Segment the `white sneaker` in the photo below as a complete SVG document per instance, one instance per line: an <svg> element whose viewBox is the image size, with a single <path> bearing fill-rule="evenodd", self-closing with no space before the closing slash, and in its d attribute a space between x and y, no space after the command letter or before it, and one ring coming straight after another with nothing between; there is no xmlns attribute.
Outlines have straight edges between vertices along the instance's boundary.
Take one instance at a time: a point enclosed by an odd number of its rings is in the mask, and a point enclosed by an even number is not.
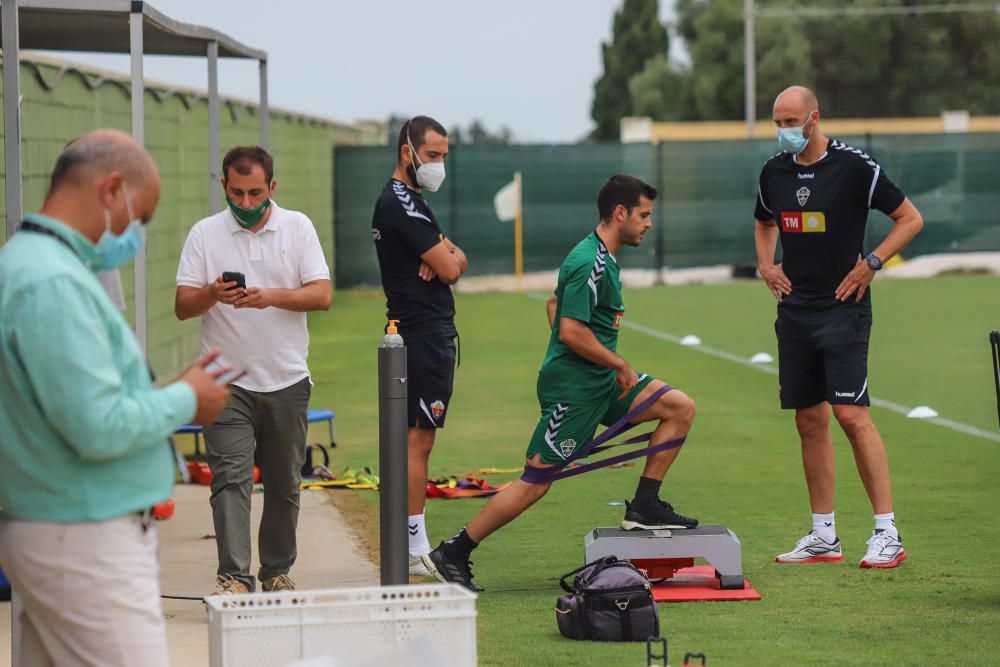
<svg viewBox="0 0 1000 667"><path fill-rule="evenodd" d="M775 561L779 563L796 563L837 562L844 560L839 539L835 538L832 544L827 542L818 536L815 531L811 531L798 541L792 551L777 555Z"/></svg>
<svg viewBox="0 0 1000 667"><path fill-rule="evenodd" d="M419 576L433 578L433 576L424 564L421 556L411 554L409 557L409 576Z"/></svg>
<svg viewBox="0 0 1000 667"><path fill-rule="evenodd" d="M882 531L874 531L872 536L867 541L868 548L865 556L860 562L860 568L893 568L908 558L898 534L894 535L884 529Z"/></svg>

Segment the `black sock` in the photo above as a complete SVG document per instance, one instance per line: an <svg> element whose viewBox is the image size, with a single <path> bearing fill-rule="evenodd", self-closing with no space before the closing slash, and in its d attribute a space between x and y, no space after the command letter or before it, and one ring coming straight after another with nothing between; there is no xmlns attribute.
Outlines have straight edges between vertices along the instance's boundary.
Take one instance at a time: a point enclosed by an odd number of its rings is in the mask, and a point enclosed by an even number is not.
<svg viewBox="0 0 1000 667"><path fill-rule="evenodd" d="M641 476L637 486L633 502L639 505L644 505L657 499L661 486L663 481Z"/></svg>
<svg viewBox="0 0 1000 667"><path fill-rule="evenodd" d="M472 551L479 545L471 539L464 526L454 537L444 542L442 549L449 558L459 558L467 561Z"/></svg>

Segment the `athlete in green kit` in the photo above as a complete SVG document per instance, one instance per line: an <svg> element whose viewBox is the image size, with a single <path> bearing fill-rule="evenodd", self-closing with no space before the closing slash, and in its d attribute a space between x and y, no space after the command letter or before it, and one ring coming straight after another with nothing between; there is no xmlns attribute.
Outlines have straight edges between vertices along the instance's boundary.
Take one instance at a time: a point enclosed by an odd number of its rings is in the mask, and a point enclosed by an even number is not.
<svg viewBox="0 0 1000 667"><path fill-rule="evenodd" d="M620 324L625 311L616 253L623 245L638 246L652 224L650 212L658 191L635 177L620 174L610 177L598 194L599 225L570 252L560 269L557 288L546 304L552 334L536 387L542 414L527 449L525 475L492 498L458 534L422 558L434 578L459 584L474 591L484 590L474 583L469 556L482 540L517 517L544 496L553 482L544 480L545 470L563 467L576 451L593 438L599 424L611 425L641 405L666 385L644 373L638 374L616 351ZM695 528L697 520L677 514L671 505L659 499L661 483L681 447L649 453L632 502L627 501L623 529ZM695 402L678 389L669 389L631 419L629 423L658 422L649 442L663 443L685 437L693 424Z"/></svg>

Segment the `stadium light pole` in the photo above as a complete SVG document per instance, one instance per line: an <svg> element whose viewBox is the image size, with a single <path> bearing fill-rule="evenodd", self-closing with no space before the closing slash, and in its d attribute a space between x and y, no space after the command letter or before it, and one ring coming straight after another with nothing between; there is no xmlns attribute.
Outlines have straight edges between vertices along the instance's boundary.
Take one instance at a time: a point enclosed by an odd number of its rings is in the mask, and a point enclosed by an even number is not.
<svg viewBox="0 0 1000 667"><path fill-rule="evenodd" d="M755 46L754 9L753 0L744 0L744 30L745 52L745 114L747 138L753 138L756 121L755 96Z"/></svg>

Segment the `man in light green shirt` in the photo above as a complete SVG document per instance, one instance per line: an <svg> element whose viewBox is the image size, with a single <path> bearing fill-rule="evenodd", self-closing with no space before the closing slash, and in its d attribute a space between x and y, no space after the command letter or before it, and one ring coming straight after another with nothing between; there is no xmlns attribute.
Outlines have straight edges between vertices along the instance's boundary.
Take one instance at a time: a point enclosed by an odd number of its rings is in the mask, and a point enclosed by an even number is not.
<svg viewBox="0 0 1000 667"><path fill-rule="evenodd" d="M94 273L127 263L142 245L145 225L153 215L160 193L159 175L149 155L126 134L100 129L69 144L56 163L48 196L40 213L27 215L20 230L0 250L0 560L21 602L17 665L65 664L104 665L167 665L165 634L159 599L155 530L149 524L148 508L169 496L174 480L174 460L166 437L186 422L210 424L228 401L228 391L206 367L218 354L205 356L164 389L154 387L135 337Z"/></svg>

